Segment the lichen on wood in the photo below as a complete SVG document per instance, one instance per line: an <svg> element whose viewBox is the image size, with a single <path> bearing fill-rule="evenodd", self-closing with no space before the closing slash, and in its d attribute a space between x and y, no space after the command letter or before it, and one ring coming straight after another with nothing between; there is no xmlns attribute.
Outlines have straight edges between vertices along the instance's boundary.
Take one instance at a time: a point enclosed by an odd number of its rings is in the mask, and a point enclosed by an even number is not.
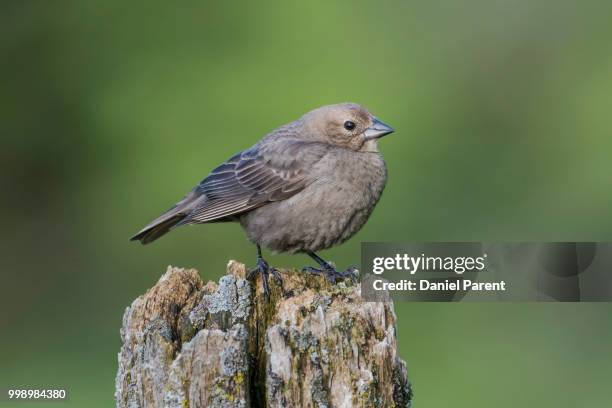
<svg viewBox="0 0 612 408"><path fill-rule="evenodd" d="M412 395L404 363L397 354L396 319L391 302L366 302L361 298L359 285L347 280L331 286L324 278L293 271L282 271L283 289L272 283L270 300L264 299L259 276L253 284L245 279L246 267L242 264L230 260L227 273L216 283L203 284L196 270L170 267L154 287L134 301L125 311L121 333L123 344L119 357L115 399L117 407L310 407L409 407Z"/></svg>

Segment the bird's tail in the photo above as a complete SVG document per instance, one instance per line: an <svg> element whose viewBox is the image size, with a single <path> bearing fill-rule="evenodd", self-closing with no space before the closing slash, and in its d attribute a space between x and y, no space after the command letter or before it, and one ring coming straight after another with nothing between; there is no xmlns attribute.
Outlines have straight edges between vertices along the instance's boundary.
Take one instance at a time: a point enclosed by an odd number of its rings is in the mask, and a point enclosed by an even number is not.
<svg viewBox="0 0 612 408"><path fill-rule="evenodd" d="M165 219L156 223L152 223L148 225L135 235L129 239L132 241L140 241L143 245L152 242L162 236L168 232L186 216L185 214L178 214Z"/></svg>
<svg viewBox="0 0 612 408"><path fill-rule="evenodd" d="M185 220L198 203L204 199L202 195L192 192L182 200L159 217L151 222L129 240L134 241L139 241L143 244L147 244L159 238L165 234Z"/></svg>

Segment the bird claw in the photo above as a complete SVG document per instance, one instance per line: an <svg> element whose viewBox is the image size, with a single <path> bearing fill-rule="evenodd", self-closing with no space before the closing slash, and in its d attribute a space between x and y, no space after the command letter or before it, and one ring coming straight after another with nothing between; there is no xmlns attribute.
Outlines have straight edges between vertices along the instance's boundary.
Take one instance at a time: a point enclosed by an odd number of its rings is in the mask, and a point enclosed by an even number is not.
<svg viewBox="0 0 612 408"><path fill-rule="evenodd" d="M256 267L250 270L246 276L247 280L252 280L257 274L261 274L264 293L266 299L269 300L270 296L270 291L268 279L269 275L272 274L272 276L278 285L283 289L283 282L279 271L275 267L270 267L268 263L262 258L258 256Z"/></svg>
<svg viewBox="0 0 612 408"><path fill-rule="evenodd" d="M335 284L338 279L344 279L348 278L352 280L356 279L356 273L357 269L351 266L345 271L337 271L332 265L328 264L326 265L322 265L320 269L312 267L304 267L301 272L307 272L313 274L323 275L331 284Z"/></svg>

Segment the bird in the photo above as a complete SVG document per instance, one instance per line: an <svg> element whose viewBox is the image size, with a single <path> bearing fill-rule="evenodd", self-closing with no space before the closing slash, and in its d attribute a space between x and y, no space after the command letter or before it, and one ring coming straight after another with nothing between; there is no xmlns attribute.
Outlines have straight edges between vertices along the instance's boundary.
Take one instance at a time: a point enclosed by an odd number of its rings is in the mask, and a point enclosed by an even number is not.
<svg viewBox="0 0 612 408"><path fill-rule="evenodd" d="M223 222L239 222L246 233L247 238L257 246L257 265L247 275L248 280L261 273L265 296L270 297L268 278L270 274L282 288L282 279L278 270L270 266L262 254L262 246L276 253L304 253L310 256L320 267L304 267L302 271L325 276L331 282L354 276L355 267L339 272L333 264L318 256L316 252L344 243L362 228L380 199L387 181L387 167L378 148L379 139L396 131L372 114L364 107L355 103L342 103L323 106L308 112L296 120L273 130L251 147L236 154L214 169L181 200L134 235L131 240L149 244L179 226Z"/></svg>

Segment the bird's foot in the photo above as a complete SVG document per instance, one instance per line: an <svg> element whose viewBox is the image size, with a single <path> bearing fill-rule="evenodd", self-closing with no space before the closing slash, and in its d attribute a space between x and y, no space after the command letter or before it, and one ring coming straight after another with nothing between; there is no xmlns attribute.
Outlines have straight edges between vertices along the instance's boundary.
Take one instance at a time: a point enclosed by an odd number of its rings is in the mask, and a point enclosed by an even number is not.
<svg viewBox="0 0 612 408"><path fill-rule="evenodd" d="M325 276L330 283L335 284L338 279L344 279L348 278L355 281L356 277L357 268L351 266L345 271L337 271L334 266L328 263L326 263L320 267L322 268L305 267L301 270L304 272L321 275Z"/></svg>
<svg viewBox="0 0 612 408"><path fill-rule="evenodd" d="M257 274L261 274L262 278L264 294L266 299L269 300L270 295L270 291L268 279L269 275L271 274L278 285L283 289L283 284L281 276L278 270L274 267L270 267L268 263L262 258L258 256L256 267L250 270L247 275L247 279L250 280L254 278Z"/></svg>

